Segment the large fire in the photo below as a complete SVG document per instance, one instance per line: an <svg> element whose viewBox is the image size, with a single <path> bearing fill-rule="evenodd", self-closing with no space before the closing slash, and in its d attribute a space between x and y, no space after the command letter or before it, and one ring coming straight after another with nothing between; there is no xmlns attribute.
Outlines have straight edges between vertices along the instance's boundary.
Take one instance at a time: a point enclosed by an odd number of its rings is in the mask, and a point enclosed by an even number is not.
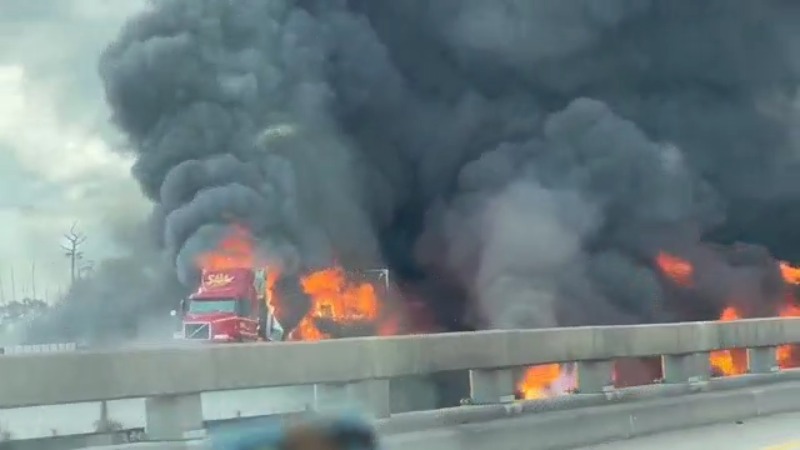
<svg viewBox="0 0 800 450"><path fill-rule="evenodd" d="M351 328L371 327L375 322L379 320L381 311L379 299L374 285L366 282L355 282L348 279L344 270L338 266L311 273L300 280L303 291L311 298L311 307L309 312L300 322L291 335L291 339L312 341L331 338L331 332L325 328L344 326ZM377 329L377 334L393 334L390 327L382 326Z"/></svg>
<svg viewBox="0 0 800 450"><path fill-rule="evenodd" d="M354 281L340 266L332 266L308 274L300 278L300 286L310 301L307 312L289 335L289 340L301 340L312 341L333 338L340 332L360 334L396 334L398 330L398 320L390 320L385 309L385 299L381 299L374 284L368 281ZM255 249L255 242L249 230L243 226L233 225L215 249L202 254L196 259L196 266L203 271L223 270L243 268L256 269L266 269L267 276L265 297L280 318L283 309L297 307L289 304L293 300L288 296L284 298L275 286L281 277L279 268L270 265L268 261L259 257Z"/></svg>
<svg viewBox="0 0 800 450"><path fill-rule="evenodd" d="M713 374L721 376L739 375L746 373L748 369L747 353L745 349L727 349L710 353L710 360ZM687 279L687 274L693 273L694 269L690 262L679 257L661 252L656 259L656 264L664 275L679 286L688 287L692 286L691 279ZM779 368L796 367L800 356L795 345L783 345L776 350ZM788 288L784 302L774 314L781 317L800 317L800 303L792 290ZM784 282L790 287L800 285L800 268L794 267L785 262L779 262L778 267ZM723 321L730 321L743 319L743 312L733 306L728 306L723 311L718 320ZM729 304L735 304L732 300Z"/></svg>
<svg viewBox="0 0 800 450"><path fill-rule="evenodd" d="M520 396L526 399L543 398L570 392L576 388L577 377L572 365L548 364L527 368L516 387ZM656 265L664 276L677 286L683 288L691 288L694 283L695 268L690 261L666 252L659 252L655 259ZM748 361L746 349L726 349L712 352L710 356L710 362L713 376L727 376L745 374L748 370ZM800 365L800 347L795 345L779 346L776 353L779 367L788 368ZM800 302L792 291L788 288L785 301L774 314L783 317L800 317ZM789 286L800 286L800 267L794 267L785 262L780 262L778 267L785 283ZM745 314L734 306L728 306L722 312L718 320L723 321L741 320ZM736 303L730 300L731 305Z"/></svg>
<svg viewBox="0 0 800 450"><path fill-rule="evenodd" d="M384 303L373 284L366 281L355 281L338 265L310 273L299 280L304 294L311 300L308 310L290 334L288 339L312 341L335 337L343 329L353 331L357 334L398 334L398 321L389 319ZM246 228L232 225L231 231L214 250L200 255L195 262L201 270L222 270L240 268L267 268L266 297L277 312L293 305L285 305L275 287L280 277L279 271L258 258L252 236ZM526 399L542 398L572 392L577 386L577 375L574 365L547 364L526 369L517 387L521 396ZM690 261L661 251L655 258L655 263L664 276L678 286L689 289L693 284L695 269ZM710 361L714 375L726 376L746 373L749 368L745 349L728 349L711 352ZM800 361L800 351L797 346L785 345L776 349L780 368L795 367ZM784 317L800 317L800 302L793 292L787 292L785 302L775 314ZM785 284L800 287L800 269L780 261L779 269ZM721 321L739 320L744 314L734 306L727 306L719 317Z"/></svg>
<svg viewBox="0 0 800 450"><path fill-rule="evenodd" d="M214 250L200 254L195 261L197 268L205 271L224 270L256 267L258 263L254 249L251 234L245 227L234 225L227 234L223 238Z"/></svg>

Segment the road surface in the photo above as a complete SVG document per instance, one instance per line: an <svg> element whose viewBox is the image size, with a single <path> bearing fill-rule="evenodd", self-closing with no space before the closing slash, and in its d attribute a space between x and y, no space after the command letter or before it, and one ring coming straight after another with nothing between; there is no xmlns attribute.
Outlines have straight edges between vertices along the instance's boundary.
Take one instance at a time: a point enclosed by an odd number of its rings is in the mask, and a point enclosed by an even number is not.
<svg viewBox="0 0 800 450"><path fill-rule="evenodd" d="M713 449L736 450L800 450L800 413L791 413L745 420L741 424L729 423L659 434L651 436L606 444L583 447L575 450L675 450L704 450Z"/></svg>

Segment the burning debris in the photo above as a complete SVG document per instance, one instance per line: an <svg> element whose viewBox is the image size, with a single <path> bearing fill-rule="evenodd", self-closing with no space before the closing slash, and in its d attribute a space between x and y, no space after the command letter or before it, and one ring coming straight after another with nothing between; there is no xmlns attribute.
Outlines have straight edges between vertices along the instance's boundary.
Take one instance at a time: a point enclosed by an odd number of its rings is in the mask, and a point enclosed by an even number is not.
<svg viewBox="0 0 800 450"><path fill-rule="evenodd" d="M577 389L577 370L575 364L545 364L547 365L534 366L529 368L524 371L518 384L517 383L518 398L528 400L545 398L572 393Z"/></svg>
<svg viewBox="0 0 800 450"><path fill-rule="evenodd" d="M292 334L292 338L302 340L316 340L334 337L352 336L387 335L397 334L399 330L395 329L395 321L386 315L389 289L379 290L384 296L380 296L375 282L361 281L351 281L358 276L348 275L340 266L317 271L301 278L302 291L311 298L311 306L308 314L304 316Z"/></svg>
<svg viewBox="0 0 800 450"><path fill-rule="evenodd" d="M677 284L681 286L689 286L692 284L693 268L691 264L667 253L660 252L656 258L656 263L663 273Z"/></svg>
<svg viewBox="0 0 800 450"><path fill-rule="evenodd" d="M577 378L574 364L549 364L529 368L524 371L518 384L519 397L527 399L543 398L569 393L577 387ZM765 302L760 303L773 306L771 310L761 310L761 316L800 317L800 290L800 269L782 261L773 263L773 270L780 274L784 288L779 303ZM696 287L693 278L696 273L701 280L705 275L702 270L696 270L694 264L688 260L660 250L655 258L655 264L662 274L681 291L688 292ZM748 370L748 358L746 349L727 349L711 352L710 356L711 376L729 376L745 374ZM727 305L716 320L723 321L739 320L757 315L746 315L738 305L749 305L754 302L742 299L734 293L728 298ZM777 362L781 369L800 367L800 345L784 345L777 348ZM618 363L613 376L616 385L631 385L625 382L636 375L621 369ZM682 298L694 300L698 298L695 293ZM714 300L700 297L699 300L708 303ZM642 380L645 383L652 382L655 378ZM660 361L656 360L652 363L660 365ZM633 370L640 371L644 369L640 367Z"/></svg>
<svg viewBox="0 0 800 450"><path fill-rule="evenodd" d="M773 269L775 273L779 274L783 283L783 292L778 297L780 301L760 301L760 305L771 305L771 309L748 313L741 305L750 305L754 302L741 298L742 293L731 293L722 312L716 320L725 321L731 321L749 317L768 316L793 317L800 317L800 299L797 288L800 284L800 270L786 262L780 261L773 264ZM717 376L739 375L747 372L748 364L746 349L729 349L712 352L710 357L713 374ZM690 289L694 287L692 282L688 282L683 275L694 271L694 267L691 262L672 255L663 254L667 257L657 259L657 264L667 277L683 288ZM782 368L800 367L800 347L793 345L785 345L778 348L777 353L778 365ZM676 271L675 267L681 267L683 270Z"/></svg>

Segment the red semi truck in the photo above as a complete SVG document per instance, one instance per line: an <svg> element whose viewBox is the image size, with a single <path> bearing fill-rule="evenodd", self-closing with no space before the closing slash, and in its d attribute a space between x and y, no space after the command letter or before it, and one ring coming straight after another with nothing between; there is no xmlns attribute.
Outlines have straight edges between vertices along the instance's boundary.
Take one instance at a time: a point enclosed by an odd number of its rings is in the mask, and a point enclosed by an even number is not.
<svg viewBox="0 0 800 450"><path fill-rule="evenodd" d="M266 287L267 270L242 269L203 271L199 288L186 299L181 301L181 331L176 333L175 337L180 339L218 342L279 341L284 339L284 330L274 315ZM172 315L177 316L179 311L173 311Z"/></svg>

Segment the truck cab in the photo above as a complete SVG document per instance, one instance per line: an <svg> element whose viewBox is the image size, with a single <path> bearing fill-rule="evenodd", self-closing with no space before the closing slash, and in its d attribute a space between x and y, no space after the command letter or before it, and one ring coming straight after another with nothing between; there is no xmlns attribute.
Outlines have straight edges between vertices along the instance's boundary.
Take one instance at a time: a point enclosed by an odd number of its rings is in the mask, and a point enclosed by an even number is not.
<svg viewBox="0 0 800 450"><path fill-rule="evenodd" d="M283 329L276 320L270 305L265 283L266 271L262 270L256 271L249 269L230 269L226 270L203 271L198 289L187 298L181 301L181 331L175 334L180 339L220 342L242 342L264 340L283 340Z"/></svg>

